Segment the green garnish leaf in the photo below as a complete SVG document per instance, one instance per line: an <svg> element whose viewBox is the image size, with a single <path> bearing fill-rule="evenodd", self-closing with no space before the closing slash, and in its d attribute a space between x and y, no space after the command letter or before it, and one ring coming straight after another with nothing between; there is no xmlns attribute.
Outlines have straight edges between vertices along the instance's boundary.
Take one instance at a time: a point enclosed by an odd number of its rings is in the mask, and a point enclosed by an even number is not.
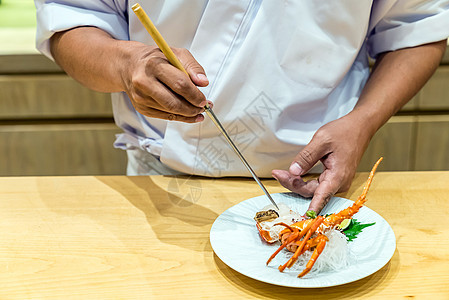
<svg viewBox="0 0 449 300"><path fill-rule="evenodd" d="M375 223L376 222L372 223L363 224L357 221L356 219L352 219L350 224L343 232L347 237L348 238L348 242L353 241L362 230L367 227L374 225Z"/></svg>
<svg viewBox="0 0 449 300"><path fill-rule="evenodd" d="M315 219L317 217L317 213L314 211L310 210L306 212L306 216L310 218Z"/></svg>

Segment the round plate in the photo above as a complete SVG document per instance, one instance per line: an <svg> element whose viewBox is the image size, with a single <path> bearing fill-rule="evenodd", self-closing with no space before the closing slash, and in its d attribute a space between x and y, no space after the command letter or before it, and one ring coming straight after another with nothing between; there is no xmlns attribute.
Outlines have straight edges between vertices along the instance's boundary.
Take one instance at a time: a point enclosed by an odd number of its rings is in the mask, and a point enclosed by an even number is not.
<svg viewBox="0 0 449 300"><path fill-rule="evenodd" d="M246 200L228 209L215 220L210 232L210 242L215 253L226 265L238 272L251 278L264 282L281 286L307 288L330 287L356 281L374 273L383 267L392 257L396 248L396 240L392 228L379 214L366 207L362 207L354 217L362 223L376 223L372 226L364 228L357 238L348 244L349 249L355 259L347 268L338 271L310 274L303 278L297 278L299 271L289 271L279 272L276 265L266 265L266 261L277 248L278 244L270 245L261 240L253 218L257 212L270 203L265 195ZM276 203L286 203L292 210L303 213L307 210L310 200L305 199L294 193L281 193L272 195ZM337 197L333 197L320 214L324 215L337 212L353 204L351 200Z"/></svg>

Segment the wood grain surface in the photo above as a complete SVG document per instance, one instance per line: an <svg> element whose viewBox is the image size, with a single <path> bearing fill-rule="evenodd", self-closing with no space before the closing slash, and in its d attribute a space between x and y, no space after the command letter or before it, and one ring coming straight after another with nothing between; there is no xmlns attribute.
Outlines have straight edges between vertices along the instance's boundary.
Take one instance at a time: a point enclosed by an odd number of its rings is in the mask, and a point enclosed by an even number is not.
<svg viewBox="0 0 449 300"><path fill-rule="evenodd" d="M417 116L417 133L415 163L415 169L420 171L437 170L449 170L449 115L440 115L438 116Z"/></svg>
<svg viewBox="0 0 449 300"><path fill-rule="evenodd" d="M397 240L397 249L390 262L380 270L367 278L341 286L322 289L293 289L265 284L239 274L228 267L215 255L209 242L209 231L214 220L226 209L244 200L262 194L253 180L233 178L216 180L192 177L153 176L149 177L5 177L0 179L0 299L196 299L205 298L240 299L449 299L449 232L446 228L446 220L449 213L449 172L381 172L376 175L368 197L367 205L386 219L394 230ZM340 196L354 200L360 193L367 174L357 174L350 190ZM272 193L285 191L273 180L266 180L265 184Z"/></svg>
<svg viewBox="0 0 449 300"><path fill-rule="evenodd" d="M380 153L384 156L384 160L380 166L380 170L387 171L404 171L413 170L413 160L416 141L414 137L416 134L415 123L416 125L416 117L412 116L393 116L374 136L363 156L358 167L358 171L363 172L370 171L374 163L378 158Z"/></svg>
<svg viewBox="0 0 449 300"><path fill-rule="evenodd" d="M39 53L31 54L22 54L16 51L11 54L1 54L0 50L0 74L9 74L7 75L16 74L35 74L58 73L63 73L62 69L55 63L48 58L43 55Z"/></svg>
<svg viewBox="0 0 449 300"><path fill-rule="evenodd" d="M81 175L125 175L127 159L125 151L113 148L115 136L120 131L114 123L80 123L76 124L66 123L59 124L0 125L0 176L6 176Z"/></svg>
<svg viewBox="0 0 449 300"><path fill-rule="evenodd" d="M423 110L432 110L439 111L437 110L448 111L449 109L449 66L445 66L441 65L436 71L430 80L429 80L418 94L417 96L418 100L418 109Z"/></svg>
<svg viewBox="0 0 449 300"><path fill-rule="evenodd" d="M0 114L0 119L48 118L52 119L57 118L75 118L112 117L112 107L110 94L94 92L81 85L67 75L61 74L41 75L4 75L0 76Z"/></svg>

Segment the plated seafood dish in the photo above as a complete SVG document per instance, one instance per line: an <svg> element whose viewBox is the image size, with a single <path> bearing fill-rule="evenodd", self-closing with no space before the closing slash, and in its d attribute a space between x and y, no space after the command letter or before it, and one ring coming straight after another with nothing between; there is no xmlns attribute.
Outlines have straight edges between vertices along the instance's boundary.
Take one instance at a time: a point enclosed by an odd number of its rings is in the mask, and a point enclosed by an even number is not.
<svg viewBox="0 0 449 300"><path fill-rule="evenodd" d="M352 225L353 232L375 224L362 224L351 219L357 213L367 200L366 197L376 170L382 159L381 157L373 167L363 189L362 193L352 205L338 212L325 216L317 216L310 218L293 211L283 204L279 203L279 211L272 207L267 207L256 213L255 219L257 230L264 243L273 244L277 243L281 244L267 260L266 264L269 265L275 257L282 253L288 260L277 268L282 272L287 268L300 271L298 277L302 277L309 273L313 268L318 272L322 270L329 270L342 268L349 263L348 242L356 236L348 237L343 230Z"/></svg>

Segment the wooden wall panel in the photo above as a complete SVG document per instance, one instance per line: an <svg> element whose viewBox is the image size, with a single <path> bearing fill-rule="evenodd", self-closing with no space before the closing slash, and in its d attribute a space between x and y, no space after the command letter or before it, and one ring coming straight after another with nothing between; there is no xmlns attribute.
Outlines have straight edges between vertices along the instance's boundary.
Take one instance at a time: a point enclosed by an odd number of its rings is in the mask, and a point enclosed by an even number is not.
<svg viewBox="0 0 449 300"><path fill-rule="evenodd" d="M401 111L413 111L417 109L418 107L418 103L419 93L414 97L405 105L401 108Z"/></svg>
<svg viewBox="0 0 449 300"><path fill-rule="evenodd" d="M449 115L442 115L440 116L419 116L417 124L417 133L416 154L414 158L415 170L423 171L434 170L449 170Z"/></svg>
<svg viewBox="0 0 449 300"><path fill-rule="evenodd" d="M441 65L442 64L448 65L449 63L449 39L448 42L448 48L447 46L445 52L441 61Z"/></svg>
<svg viewBox="0 0 449 300"><path fill-rule="evenodd" d="M110 94L94 92L84 87L63 73L55 75L0 75L0 119L46 118L93 117L108 117L112 116L112 108Z"/></svg>
<svg viewBox="0 0 449 300"><path fill-rule="evenodd" d="M418 102L418 109L427 110L449 110L449 66L440 66L430 80L426 84L423 88L419 93Z"/></svg>
<svg viewBox="0 0 449 300"><path fill-rule="evenodd" d="M126 171L126 155L125 151L114 149L113 144L116 135L119 131L115 124L49 124L45 125L6 125L0 126L0 176L45 175L124 175Z"/></svg>
<svg viewBox="0 0 449 300"><path fill-rule="evenodd" d="M395 116L376 133L364 155L358 168L358 171L369 171L380 156L384 156L384 159L378 170L389 171L402 171L409 170L413 167L411 163L411 159L414 145L414 118L409 116Z"/></svg>
<svg viewBox="0 0 449 300"><path fill-rule="evenodd" d="M16 74L57 73L63 73L62 69L55 63L43 55L39 53L33 54L19 54L10 54L0 55L0 74Z"/></svg>

